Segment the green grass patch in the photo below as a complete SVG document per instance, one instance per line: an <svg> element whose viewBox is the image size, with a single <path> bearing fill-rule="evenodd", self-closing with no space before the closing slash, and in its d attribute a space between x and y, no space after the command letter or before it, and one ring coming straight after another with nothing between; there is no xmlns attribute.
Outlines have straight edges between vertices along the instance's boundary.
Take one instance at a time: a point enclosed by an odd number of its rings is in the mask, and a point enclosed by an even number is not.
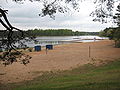
<svg viewBox="0 0 120 90"><path fill-rule="evenodd" d="M11 88L13 90L120 90L120 60L116 60L118 61L111 62L105 65L99 66L94 66L90 64L85 65L71 70L51 72L46 72L41 76L31 81L29 81L17 84L11 84L14 85L14 88ZM10 88L9 86L9 90L11 89ZM12 85L7 85L10 86L11 86Z"/></svg>

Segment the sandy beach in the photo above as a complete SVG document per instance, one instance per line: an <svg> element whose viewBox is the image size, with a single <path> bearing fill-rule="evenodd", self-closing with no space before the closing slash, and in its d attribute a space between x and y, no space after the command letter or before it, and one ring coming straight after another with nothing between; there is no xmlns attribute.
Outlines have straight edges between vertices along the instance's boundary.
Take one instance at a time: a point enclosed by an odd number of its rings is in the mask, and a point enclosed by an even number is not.
<svg viewBox="0 0 120 90"><path fill-rule="evenodd" d="M120 48L114 48L114 42L109 40L104 40L102 41L94 42L78 43L66 44L54 46L54 49L47 52L47 55L45 50L43 50L39 52L32 52L26 53L32 56L32 58L27 66L25 66L22 64L18 63L14 63L5 67L2 65L0 65L0 83L8 83L21 82L27 80L32 80L32 79L37 77L41 75L42 73L42 71L52 71L63 70L67 70L83 65L88 63L92 63L96 65L99 65L104 63L108 61L113 61L111 60L119 59L120 57ZM90 48L90 56L89 53L89 46Z"/></svg>

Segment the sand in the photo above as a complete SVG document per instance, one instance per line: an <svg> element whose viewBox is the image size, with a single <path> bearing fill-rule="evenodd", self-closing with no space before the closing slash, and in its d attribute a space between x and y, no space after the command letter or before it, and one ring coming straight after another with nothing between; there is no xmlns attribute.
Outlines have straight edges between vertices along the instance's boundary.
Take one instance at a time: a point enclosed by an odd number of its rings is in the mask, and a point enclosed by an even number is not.
<svg viewBox="0 0 120 90"><path fill-rule="evenodd" d="M102 40L104 41L81 43L76 43L60 45L54 46L54 49L47 52L47 55L45 50L43 50L39 52L32 52L26 53L32 56L32 58L30 61L30 63L25 66L22 64L18 63L14 63L11 65L7 65L9 66L5 67L2 65L0 65L0 83L5 83L3 84L10 83L21 82L27 80L31 80L41 75L43 71L52 71L63 70L67 70L78 67L79 66L89 63L94 63L92 64L99 65L105 63L105 62L115 60L120 58L120 48L114 48L114 42L109 40ZM91 54L89 56L89 46L90 48L90 52Z"/></svg>

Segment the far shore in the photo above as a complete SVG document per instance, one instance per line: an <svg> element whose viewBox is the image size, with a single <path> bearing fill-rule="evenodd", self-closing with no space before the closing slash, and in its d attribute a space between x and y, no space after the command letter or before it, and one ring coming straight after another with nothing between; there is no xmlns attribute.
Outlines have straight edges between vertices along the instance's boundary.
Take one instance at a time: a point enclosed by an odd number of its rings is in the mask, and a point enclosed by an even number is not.
<svg viewBox="0 0 120 90"><path fill-rule="evenodd" d="M78 67L79 66L90 63L92 64L99 65L103 64L107 62L115 60L120 58L120 48L114 48L114 41L108 40L103 40L94 42L74 43L68 44L55 45L53 50L48 50L47 54L45 49L41 50L43 51L37 52L27 52L27 54L32 56L32 58L27 66L22 65L24 64L17 63L13 63L13 64L6 67L5 67L2 65L0 65L0 83L8 83L21 82L27 80L31 80L43 74L42 73L42 72L47 71L54 71L63 70L67 70Z"/></svg>

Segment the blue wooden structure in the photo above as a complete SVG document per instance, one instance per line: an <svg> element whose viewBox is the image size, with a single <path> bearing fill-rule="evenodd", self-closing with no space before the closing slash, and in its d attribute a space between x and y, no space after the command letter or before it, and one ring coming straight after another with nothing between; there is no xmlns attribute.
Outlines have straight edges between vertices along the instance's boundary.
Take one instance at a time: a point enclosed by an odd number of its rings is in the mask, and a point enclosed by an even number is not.
<svg viewBox="0 0 120 90"><path fill-rule="evenodd" d="M53 49L53 45L46 45L46 49L51 50Z"/></svg>
<svg viewBox="0 0 120 90"><path fill-rule="evenodd" d="M35 51L41 51L41 46L35 46L34 49L35 47Z"/></svg>

